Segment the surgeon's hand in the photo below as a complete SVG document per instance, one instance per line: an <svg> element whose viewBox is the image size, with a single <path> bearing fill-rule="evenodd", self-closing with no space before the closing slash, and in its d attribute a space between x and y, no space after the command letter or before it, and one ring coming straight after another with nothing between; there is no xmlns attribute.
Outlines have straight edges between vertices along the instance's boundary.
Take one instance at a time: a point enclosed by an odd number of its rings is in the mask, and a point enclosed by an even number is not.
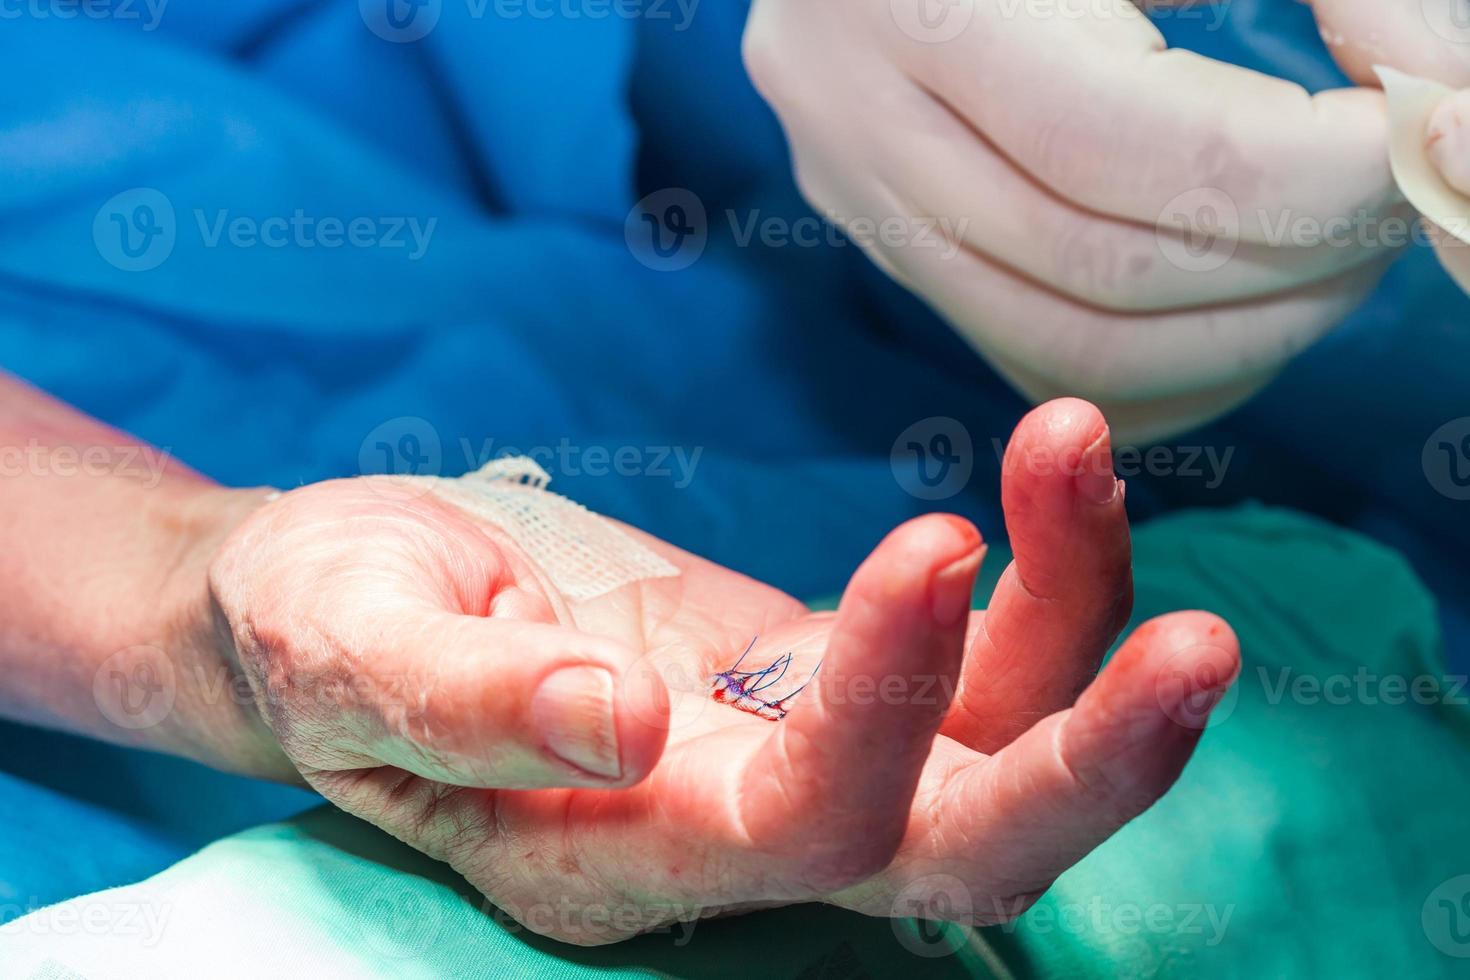
<svg viewBox="0 0 1470 980"><path fill-rule="evenodd" d="M1445 216L1454 227L1448 230L1436 227L1433 241L1436 252L1445 268L1463 289L1470 293L1470 89L1464 89L1445 98L1431 115L1424 137L1426 153L1430 164L1452 194L1449 200L1456 213Z"/></svg>
<svg viewBox="0 0 1470 980"><path fill-rule="evenodd" d="M1015 917L1062 872L1166 791L1187 761L1208 713L1238 672L1236 641L1225 624L1206 613L1178 613L1143 625L1095 681L1092 674L1131 610L1130 546L1121 486L1112 475L1108 430L1095 408L1074 399L1037 408L1021 425L1006 456L1002 494L1015 555L986 613L970 616L970 596L984 545L968 522L940 514L914 520L891 533L856 572L835 614L812 613L790 596L642 535L638 538L680 569L679 577L644 580L587 602L570 601L543 585L532 556L429 495L395 492L393 481L355 480L308 487L267 506L233 535L214 565L215 590L245 672L261 692L354 677L414 696L365 711L263 696L264 715L307 781L332 801L458 869L493 902L535 930L578 945L609 942L680 919L777 904L823 901L877 915L939 914L976 923ZM791 652L794 664L762 697L774 701L817 673L776 722L714 700L712 682L756 639L741 668L753 672Z"/></svg>
<svg viewBox="0 0 1470 980"><path fill-rule="evenodd" d="M1380 228L1402 205L1389 173L1383 96L1355 88L1310 96L1297 85L1174 49L1128 0L1069 3L987 0L755 0L743 43L749 73L785 126L801 188L812 205L849 230L879 266L927 301L1021 390L1035 399L1074 393L1101 403L1119 435L1131 439L1163 435L1214 417L1250 395L1354 307L1373 286L1397 245ZM1380 15L1385 4L1339 1L1322 5L1341 21ZM953 252L926 230L936 226L964 246ZM1228 16L1229 7L1195 7L1195 16ZM1403 4L1403 22L1421 10L1416 2Z"/></svg>
<svg viewBox="0 0 1470 980"><path fill-rule="evenodd" d="M1417 77L1432 79L1457 88L1470 86L1470 22L1466 22L1463 0L1310 0L1323 39L1335 61L1350 78L1360 85L1378 87L1377 68L1389 67Z"/></svg>

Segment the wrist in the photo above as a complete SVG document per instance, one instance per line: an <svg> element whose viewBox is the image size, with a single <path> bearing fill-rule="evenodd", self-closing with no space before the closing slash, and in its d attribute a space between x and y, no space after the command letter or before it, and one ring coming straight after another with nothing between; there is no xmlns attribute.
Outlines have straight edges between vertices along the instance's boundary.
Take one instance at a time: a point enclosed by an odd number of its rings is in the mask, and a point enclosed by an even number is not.
<svg viewBox="0 0 1470 980"><path fill-rule="evenodd" d="M295 782L301 779L258 712L250 687L238 668L228 627L220 615L209 588L209 567L228 535L277 493L269 488L237 489L206 485L176 499L161 500L151 516L173 559L164 567L161 579L154 584L158 598L154 623L146 632L159 638L158 653L164 660L159 669L172 688L158 693L173 701L152 735L152 747L188 757L216 768L252 776Z"/></svg>

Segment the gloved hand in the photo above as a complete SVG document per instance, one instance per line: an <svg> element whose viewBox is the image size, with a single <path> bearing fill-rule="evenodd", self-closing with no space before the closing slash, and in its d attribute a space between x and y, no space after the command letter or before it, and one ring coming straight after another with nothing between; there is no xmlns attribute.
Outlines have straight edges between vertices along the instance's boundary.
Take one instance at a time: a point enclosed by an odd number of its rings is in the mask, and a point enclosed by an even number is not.
<svg viewBox="0 0 1470 980"><path fill-rule="evenodd" d="M376 478L326 483L291 492L252 515L225 542L210 572L222 629L274 735L307 781L331 801L454 867L502 908L536 931L581 945L613 941L685 916L819 900L879 915L933 914L982 923L1018 916L1055 877L1154 801L1176 780L1213 708L1238 671L1238 648L1227 626L1207 613L1177 613L1141 627L1095 682L1091 675L1130 612L1129 532L1105 423L1085 402L1067 401L1038 408L1020 426L1005 460L1002 494L1015 555L983 617L968 614L983 543L969 523L933 514L894 530L856 572L836 614L815 614L779 591L628 529L636 539L679 570L582 601L560 594L515 543L414 484ZM807 690L785 699L786 718L774 721L713 698L712 678L736 666L753 675L790 653L790 667L759 697L779 702L816 670ZM598 682L556 684L543 714L544 677L561 678L572 663L606 671ZM570 771L541 748L553 734L569 746ZM354 687L366 693L352 705L307 694Z"/></svg>
<svg viewBox="0 0 1470 980"><path fill-rule="evenodd" d="M1368 87L1380 85L1376 69L1386 67L1418 77L1433 79L1456 88L1470 86L1470 26L1462 0L1310 0L1321 34L1335 61L1354 82Z"/></svg>
<svg viewBox="0 0 1470 980"><path fill-rule="evenodd" d="M1409 200L1424 215L1419 239L1431 243L1444 267L1462 288L1470 293L1470 90L1456 91L1439 82L1384 68L1380 70L1389 100L1391 126L1390 151L1395 176Z"/></svg>
<svg viewBox="0 0 1470 980"><path fill-rule="evenodd" d="M1427 155L1432 166L1454 197L1449 209L1432 216L1444 223L1434 241L1436 252L1447 271L1466 292L1470 294L1470 90L1462 90L1449 96L1439 103L1432 114L1424 138Z"/></svg>
<svg viewBox="0 0 1470 980"><path fill-rule="evenodd" d="M859 237L872 260L933 306L1021 391L1037 400L1064 392L1092 398L1129 439L1166 435L1219 414L1250 395L1354 307L1372 287L1397 248L1377 233L1383 219L1407 213L1389 172L1383 95L1363 88L1310 95L1293 84L1166 47L1157 29L1127 0L1035 4L1020 0L755 0L743 43L748 71L785 126L801 188L811 203L840 225L891 220L916 228L942 218L963 249L926 248L926 235ZM1421 4L1405 2L1390 42L1447 45L1409 22ZM1381 14L1383 2L1321 3L1343 25ZM1345 62L1366 53L1338 45Z"/></svg>

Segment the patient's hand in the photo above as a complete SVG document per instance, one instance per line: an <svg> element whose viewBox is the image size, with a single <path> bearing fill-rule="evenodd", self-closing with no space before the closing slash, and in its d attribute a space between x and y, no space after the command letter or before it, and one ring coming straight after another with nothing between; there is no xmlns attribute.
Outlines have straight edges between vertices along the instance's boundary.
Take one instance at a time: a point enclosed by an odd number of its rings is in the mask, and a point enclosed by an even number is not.
<svg viewBox="0 0 1470 980"><path fill-rule="evenodd" d="M1055 877L1160 796L1181 772L1211 708L1238 671L1236 641L1226 625L1206 613L1178 613L1144 625L1095 681L1092 673L1131 609L1130 543L1121 493L1112 476L1106 427L1091 405L1063 400L1036 409L1020 426L1006 457L1002 493L1015 557L985 614L966 615L983 545L971 524L945 515L924 516L893 531L856 572L836 613L812 613L790 596L642 535L640 539L681 570L679 577L645 580L590 601L571 602L542 585L533 558L447 504L387 480L340 481L297 490L258 512L224 546L210 577L239 661L276 736L301 774L330 800L456 868L497 904L535 930L579 945L613 941L682 917L817 900L880 915L911 915L935 898L931 914L989 923L1018 915ZM711 681L759 637L740 669L753 672L791 652L787 676L760 695L774 701L822 667L777 722L714 700Z"/></svg>

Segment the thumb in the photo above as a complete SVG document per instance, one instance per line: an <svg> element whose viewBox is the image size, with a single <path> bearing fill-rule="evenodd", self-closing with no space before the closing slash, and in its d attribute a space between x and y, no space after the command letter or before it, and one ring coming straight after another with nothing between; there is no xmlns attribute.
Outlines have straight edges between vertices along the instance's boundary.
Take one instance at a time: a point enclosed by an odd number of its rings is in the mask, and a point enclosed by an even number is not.
<svg viewBox="0 0 1470 980"><path fill-rule="evenodd" d="M1444 268L1464 291L1470 292L1470 90L1463 90L1446 97L1433 111L1425 135L1425 147L1429 162L1451 191L1460 196L1458 213L1443 212L1435 216L1440 223L1433 236L1434 249Z"/></svg>
<svg viewBox="0 0 1470 980"><path fill-rule="evenodd" d="M328 768L346 769L385 763L438 782L470 787L524 789L558 786L616 787L634 784L648 774L662 753L668 727L669 697L661 677L629 648L615 640L558 625L461 615L435 608L415 605L389 612L380 609L359 635L375 635L371 651L357 650L356 696L350 710L341 713L329 741L340 749Z"/></svg>
<svg viewBox="0 0 1470 980"><path fill-rule="evenodd" d="M1431 115L1424 138L1426 151L1433 166L1452 189L1470 200L1470 89L1452 93L1438 104Z"/></svg>

